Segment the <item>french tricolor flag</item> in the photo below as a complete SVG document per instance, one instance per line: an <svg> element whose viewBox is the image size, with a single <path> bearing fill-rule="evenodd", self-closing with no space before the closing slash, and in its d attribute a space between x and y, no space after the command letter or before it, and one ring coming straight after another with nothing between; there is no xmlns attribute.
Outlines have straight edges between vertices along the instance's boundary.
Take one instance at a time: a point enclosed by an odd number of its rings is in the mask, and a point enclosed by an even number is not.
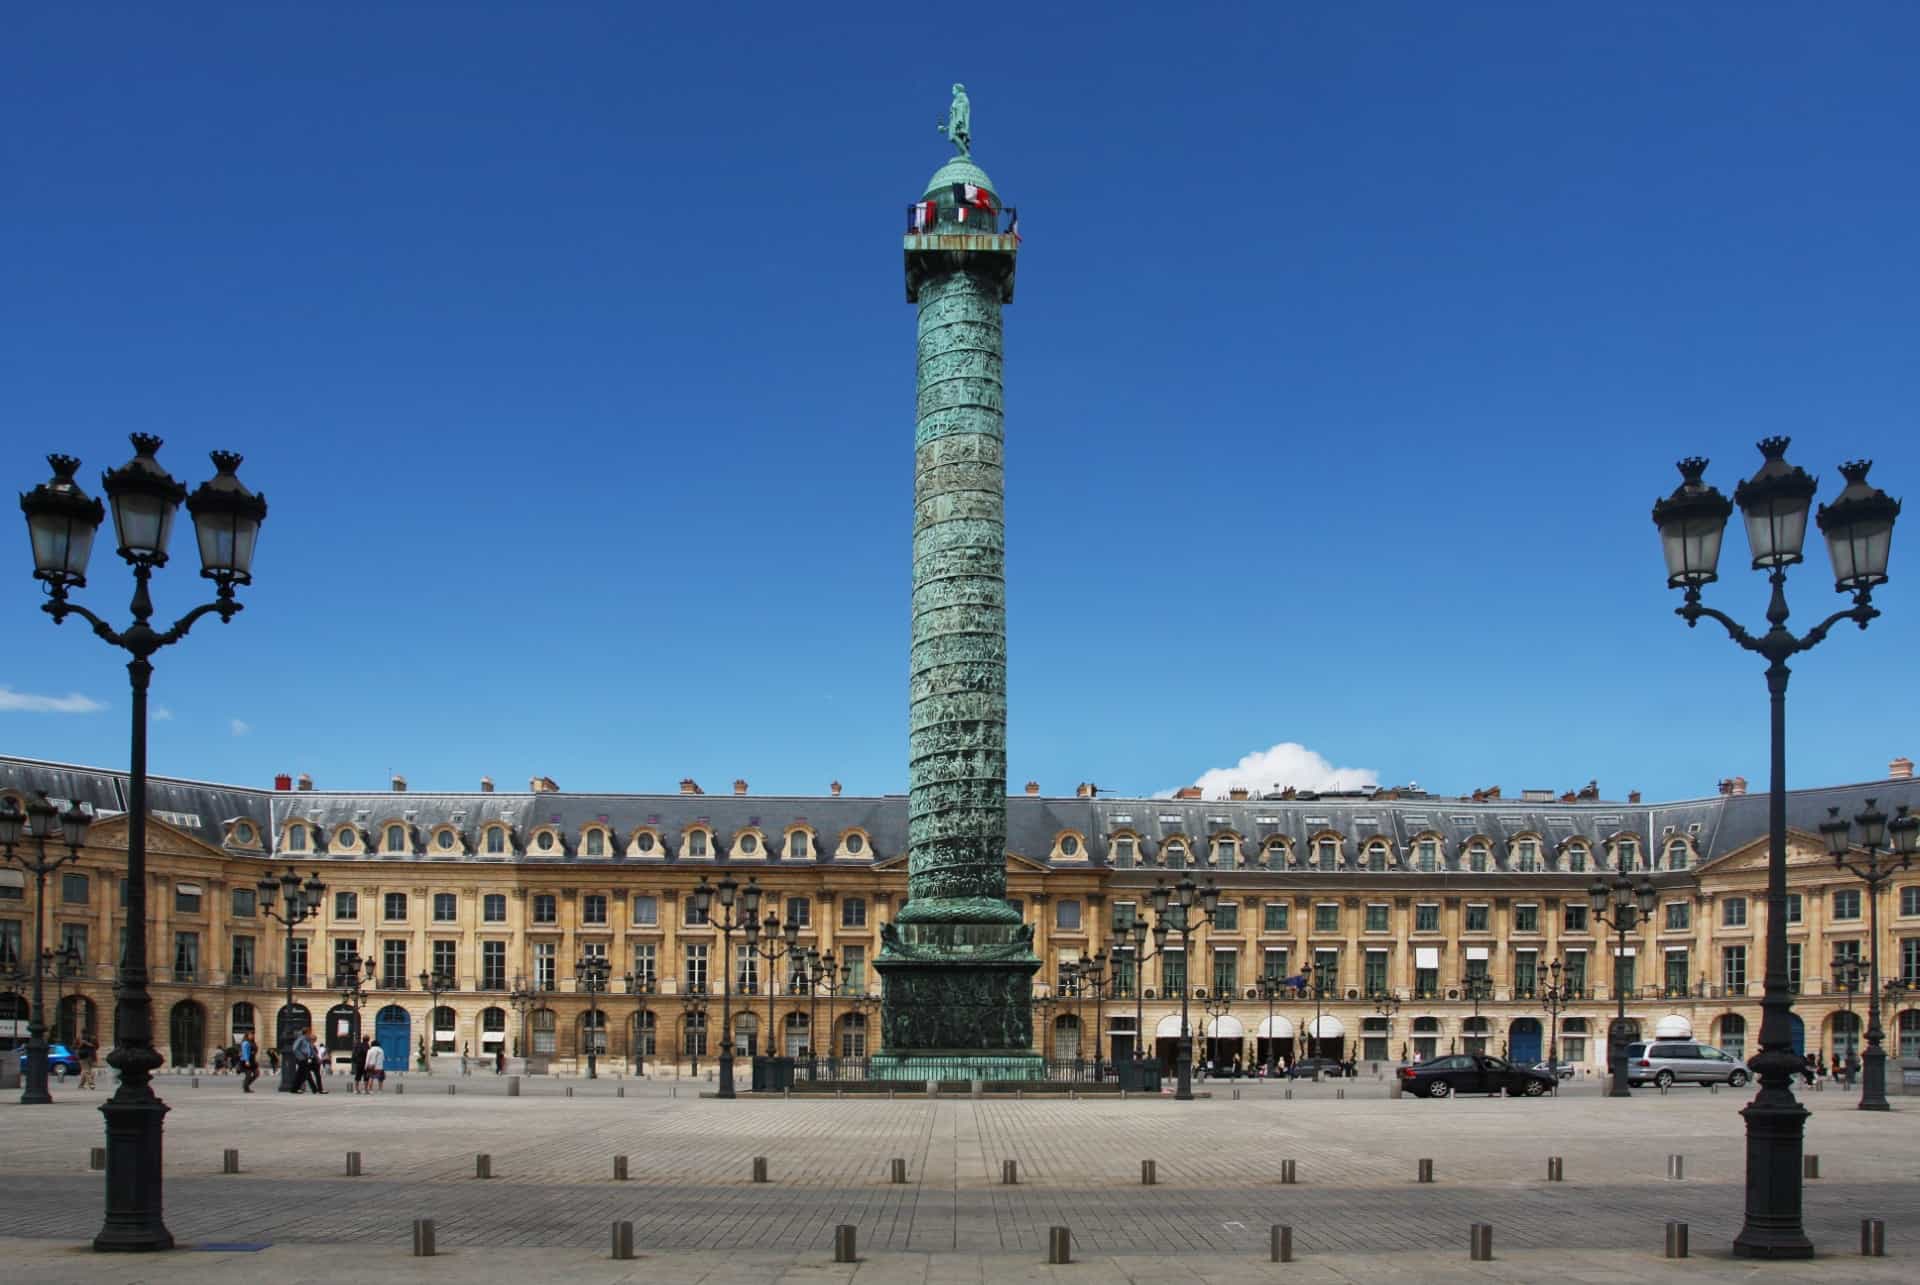
<svg viewBox="0 0 1920 1285"><path fill-rule="evenodd" d="M920 232L932 227L936 221L937 211L937 202L930 200L917 203L910 211L910 232Z"/></svg>
<svg viewBox="0 0 1920 1285"><path fill-rule="evenodd" d="M992 208L992 197L988 190L975 184L953 184L955 204L963 209L968 207L986 210Z"/></svg>

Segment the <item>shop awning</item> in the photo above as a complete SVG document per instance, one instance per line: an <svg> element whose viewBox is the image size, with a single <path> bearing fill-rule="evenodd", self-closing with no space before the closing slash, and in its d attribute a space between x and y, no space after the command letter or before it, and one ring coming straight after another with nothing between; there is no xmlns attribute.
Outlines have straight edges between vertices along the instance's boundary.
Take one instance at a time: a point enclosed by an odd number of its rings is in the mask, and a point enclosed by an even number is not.
<svg viewBox="0 0 1920 1285"><path fill-rule="evenodd" d="M1278 1015L1262 1020L1258 1029L1259 1039L1288 1039L1294 1036L1294 1028L1289 1019Z"/></svg>
<svg viewBox="0 0 1920 1285"><path fill-rule="evenodd" d="M1208 1024L1206 1033L1209 1039L1243 1039L1245 1034L1243 1025L1239 1019L1230 1015L1222 1015L1212 1019Z"/></svg>
<svg viewBox="0 0 1920 1285"><path fill-rule="evenodd" d="M1341 1038L1346 1034L1344 1026L1339 1019L1331 1015L1323 1015L1308 1023L1308 1034L1317 1039L1326 1039Z"/></svg>

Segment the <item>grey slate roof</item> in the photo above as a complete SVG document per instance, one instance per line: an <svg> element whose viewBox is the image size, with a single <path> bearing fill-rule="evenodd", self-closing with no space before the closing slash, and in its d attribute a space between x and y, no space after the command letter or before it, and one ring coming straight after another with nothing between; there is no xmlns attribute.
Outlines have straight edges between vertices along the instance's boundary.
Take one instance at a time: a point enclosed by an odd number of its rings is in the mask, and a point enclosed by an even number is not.
<svg viewBox="0 0 1920 1285"><path fill-rule="evenodd" d="M1764 792L1667 803L1645 804L1338 798L1237 801L1010 796L1007 804L1008 850L1035 860L1047 860L1061 831L1083 834L1094 864L1106 862L1113 833L1129 829L1141 839L1142 856L1152 856L1174 834L1197 841L1229 829L1241 835L1248 851L1273 835L1287 838L1299 853L1314 834L1328 830L1344 836L1348 856L1377 834L1401 850L1420 833L1438 833L1451 854L1476 837L1488 838L1498 854L1519 834L1538 834L1550 848L1577 836L1597 845L1622 831L1637 835L1652 853L1672 834L1690 835L1708 861L1765 834L1767 803ZM904 855L907 799L902 795L855 797L578 793L366 793L264 790L156 777L149 779L150 810L209 843L222 845L229 819L248 817L273 844L289 817L311 820L326 833L345 823L375 834L390 819L415 826L417 848L435 825L453 824L473 843L489 821L509 823L526 861L579 859L572 849L583 826L599 821L613 828L619 849L638 827L654 827L665 839L667 861L678 860L684 828L704 822L724 855L742 830L755 825L775 839L792 824L810 825L828 856L841 834L857 827L869 837L874 863ZM57 800L78 800L101 816L126 810L125 773L0 756L0 790L43 791ZM1790 792L1788 825L1813 833L1831 805L1851 816L1870 795L1889 811L1902 802L1920 809L1920 781L1886 780ZM565 835L569 851L544 858L523 852L531 829L552 824Z"/></svg>

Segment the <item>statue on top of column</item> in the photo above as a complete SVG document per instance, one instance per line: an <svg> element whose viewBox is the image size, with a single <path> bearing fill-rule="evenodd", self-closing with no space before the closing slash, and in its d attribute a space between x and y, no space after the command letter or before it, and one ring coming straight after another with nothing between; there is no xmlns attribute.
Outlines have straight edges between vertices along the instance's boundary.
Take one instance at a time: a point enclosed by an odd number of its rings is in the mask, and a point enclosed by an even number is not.
<svg viewBox="0 0 1920 1285"><path fill-rule="evenodd" d="M955 83L952 88L953 96L946 124L937 124L936 129L948 137L955 145L960 155L970 157L970 103L963 84Z"/></svg>

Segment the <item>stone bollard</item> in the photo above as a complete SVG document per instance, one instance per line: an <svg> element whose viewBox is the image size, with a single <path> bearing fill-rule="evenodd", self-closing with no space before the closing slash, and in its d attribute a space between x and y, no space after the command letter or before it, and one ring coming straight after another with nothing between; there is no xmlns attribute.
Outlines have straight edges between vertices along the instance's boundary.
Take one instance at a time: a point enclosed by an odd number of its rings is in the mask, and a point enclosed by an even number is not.
<svg viewBox="0 0 1920 1285"><path fill-rule="evenodd" d="M1017 1161L1012 1159L1005 1159L1002 1164L1001 1179L1002 1185L1018 1185L1018 1178Z"/></svg>
<svg viewBox="0 0 1920 1285"><path fill-rule="evenodd" d="M1291 1225L1273 1224L1270 1228L1270 1262L1285 1263L1293 1261L1293 1229Z"/></svg>
<svg viewBox="0 0 1920 1285"><path fill-rule="evenodd" d="M905 1158L896 1157L890 1160L890 1182L894 1184L905 1184L908 1180L907 1162Z"/></svg>
<svg viewBox="0 0 1920 1285"><path fill-rule="evenodd" d="M669 1098L677 1098L677 1084L670 1086Z"/></svg>
<svg viewBox="0 0 1920 1285"><path fill-rule="evenodd" d="M1389 1083L1389 1097L1396 1100L1402 1097L1403 1092L1401 1079L1397 1076Z"/></svg>
<svg viewBox="0 0 1920 1285"><path fill-rule="evenodd" d="M1492 1226L1487 1223L1473 1223L1470 1229L1470 1261L1491 1261L1493 1257L1492 1246Z"/></svg>
<svg viewBox="0 0 1920 1285"><path fill-rule="evenodd" d="M1141 1184L1150 1186L1157 1184L1157 1165L1154 1159L1142 1159L1141 1164Z"/></svg>
<svg viewBox="0 0 1920 1285"><path fill-rule="evenodd" d="M624 1083L616 1087L616 1097L620 1098L624 1098L625 1094L625 1088Z"/></svg>
<svg viewBox="0 0 1920 1285"><path fill-rule="evenodd" d="M447 1096L454 1096L456 1093L457 1086L450 1082L446 1087Z"/></svg>
<svg viewBox="0 0 1920 1285"><path fill-rule="evenodd" d="M1803 1178L1809 1180L1816 1180L1820 1178L1819 1167L1819 1157L1816 1153L1803 1156Z"/></svg>
<svg viewBox="0 0 1920 1285"><path fill-rule="evenodd" d="M1431 1158L1422 1158L1417 1161L1417 1182L1422 1183L1430 1183L1434 1181L1433 1171L1434 1163Z"/></svg>
<svg viewBox="0 0 1920 1285"><path fill-rule="evenodd" d="M768 1162L766 1156L753 1157L752 1164L752 1176L751 1180L755 1183L769 1183L768 1170Z"/></svg>
<svg viewBox="0 0 1920 1285"><path fill-rule="evenodd" d="M617 1260L630 1260L634 1258L634 1248L633 1225L630 1220L616 1220L611 1225L611 1258Z"/></svg>
<svg viewBox="0 0 1920 1285"><path fill-rule="evenodd" d="M1286 1185L1292 1185L1297 1183L1296 1160L1288 1158L1281 1161L1281 1184Z"/></svg>
<svg viewBox="0 0 1920 1285"><path fill-rule="evenodd" d="M1656 1085L1657 1089L1660 1096L1668 1096L1670 1086L1666 1085Z"/></svg>
<svg viewBox="0 0 1920 1285"><path fill-rule="evenodd" d="M628 1155L622 1154L613 1157L613 1178L617 1181L627 1180L629 1176Z"/></svg>
<svg viewBox="0 0 1920 1285"><path fill-rule="evenodd" d="M1667 1170L1666 1175L1669 1180L1682 1180L1684 1176L1684 1156L1677 1154L1670 1154L1667 1158Z"/></svg>
<svg viewBox="0 0 1920 1285"><path fill-rule="evenodd" d="M1289 1088L1284 1091L1284 1100L1291 1101L1293 1098L1293 1090Z"/></svg>
<svg viewBox="0 0 1920 1285"><path fill-rule="evenodd" d="M839 1263L853 1263L858 1261L856 1231L855 1225L841 1224L834 1228L834 1262Z"/></svg>
<svg viewBox="0 0 1920 1285"><path fill-rule="evenodd" d="M481 1153L476 1155L476 1170L475 1175L476 1179L488 1179L492 1178L490 1154Z"/></svg>
<svg viewBox="0 0 1920 1285"><path fill-rule="evenodd" d="M1860 1229L1860 1251L1862 1256L1877 1257L1885 1257L1885 1223L1883 1219L1867 1218L1861 1220Z"/></svg>
<svg viewBox="0 0 1920 1285"><path fill-rule="evenodd" d="M1686 1222L1677 1220L1668 1220L1665 1225L1665 1257L1671 1259L1689 1257L1689 1227Z"/></svg>
<svg viewBox="0 0 1920 1285"><path fill-rule="evenodd" d="M190 1077L190 1087L197 1089L199 1086L199 1077L196 1075Z"/></svg>
<svg viewBox="0 0 1920 1285"><path fill-rule="evenodd" d="M236 1174L240 1172L239 1153L237 1149L228 1148L223 1151L222 1174Z"/></svg>
<svg viewBox="0 0 1920 1285"><path fill-rule="evenodd" d="M981 1099L984 1095L984 1081L980 1079L974 1079L969 1081L969 1094L972 1099Z"/></svg>
<svg viewBox="0 0 1920 1285"><path fill-rule="evenodd" d="M89 1169L96 1171L104 1171L106 1164L106 1147L92 1147L89 1153Z"/></svg>
<svg viewBox="0 0 1920 1285"><path fill-rule="evenodd" d="M353 1177L362 1176L362 1154L357 1151L346 1152L345 1167L345 1176Z"/></svg>
<svg viewBox="0 0 1920 1285"><path fill-rule="evenodd" d="M937 1080L933 1079L928 1079L925 1083L926 1097L933 1098L938 1096L939 1084Z"/></svg>
<svg viewBox="0 0 1920 1285"><path fill-rule="evenodd" d="M507 1092L508 1097L516 1097L521 1095L521 1077L517 1075L508 1077Z"/></svg>
<svg viewBox="0 0 1920 1285"><path fill-rule="evenodd" d="M1336 1100L1344 1100L1346 1095L1344 1086L1336 1089Z"/></svg>
<svg viewBox="0 0 1920 1285"><path fill-rule="evenodd" d="M1824 1092L1824 1079L1816 1079L1814 1086L1814 1091L1819 1092Z"/></svg>
<svg viewBox="0 0 1920 1285"><path fill-rule="evenodd" d="M1049 1228L1048 1252L1047 1263L1052 1264L1071 1264L1071 1233L1068 1227L1055 1225Z"/></svg>
<svg viewBox="0 0 1920 1285"><path fill-rule="evenodd" d="M1719 1087L1717 1083L1708 1085L1710 1095L1717 1095Z"/></svg>
<svg viewBox="0 0 1920 1285"><path fill-rule="evenodd" d="M1231 1090L1231 1100L1236 1101L1241 1100L1241 1091L1238 1087Z"/></svg>
<svg viewBox="0 0 1920 1285"><path fill-rule="evenodd" d="M403 1094L405 1089L405 1085L404 1081L396 1081L395 1094Z"/></svg>
<svg viewBox="0 0 1920 1285"><path fill-rule="evenodd" d="M782 1090L782 1101L790 1101L792 1092L791 1088L786 1088Z"/></svg>
<svg viewBox="0 0 1920 1285"><path fill-rule="evenodd" d="M565 1087L564 1096L569 1099L574 1097L574 1087L570 1085ZM449 1089L453 1088L450 1084Z"/></svg>
<svg viewBox="0 0 1920 1285"><path fill-rule="evenodd" d="M1548 1168L1547 1179L1551 1182L1562 1182L1564 1177L1563 1164L1563 1157L1550 1157L1548 1161Z"/></svg>
<svg viewBox="0 0 1920 1285"><path fill-rule="evenodd" d="M887 1097L889 1101L895 1100L895 1088L889 1087L887 1091Z"/></svg>
<svg viewBox="0 0 1920 1285"><path fill-rule="evenodd" d="M413 1256L420 1257L435 1256L435 1238L434 1221L430 1219L415 1219L413 1223Z"/></svg>

